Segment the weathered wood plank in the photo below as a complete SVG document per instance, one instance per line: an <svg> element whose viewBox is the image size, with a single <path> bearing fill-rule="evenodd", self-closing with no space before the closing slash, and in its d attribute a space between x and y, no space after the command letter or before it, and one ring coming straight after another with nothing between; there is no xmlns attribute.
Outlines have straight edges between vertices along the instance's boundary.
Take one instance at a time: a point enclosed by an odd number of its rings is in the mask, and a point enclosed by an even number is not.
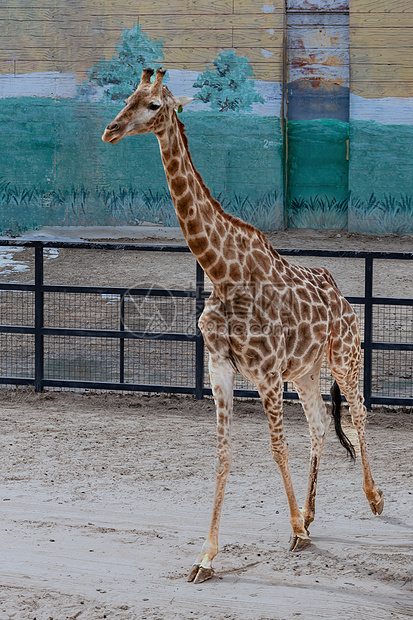
<svg viewBox="0 0 413 620"><path fill-rule="evenodd" d="M245 30L228 28L224 26L225 27L213 29L181 30L176 29L164 32L156 30L145 29L145 33L153 39L162 39L168 47L193 47L209 45L219 46L227 48L231 48L240 46L247 47L258 45L261 47L281 47L283 43L283 32L280 30L274 30L273 34L264 29L255 30L251 29Z"/></svg>
<svg viewBox="0 0 413 620"><path fill-rule="evenodd" d="M64 58L61 60L39 60L34 58L25 60L11 61L4 60L0 60L0 66L5 74L13 74L15 66L17 74L28 73L42 71L59 71L63 73L75 73L79 82L86 78L86 72L93 65L93 60L88 62ZM254 63L254 78L259 79L275 81L281 81L282 64L274 62L270 62L266 61ZM167 69L172 69L189 70L201 72L205 70L205 62L198 62L193 60L182 62L177 62L170 58L165 61L164 66Z"/></svg>
<svg viewBox="0 0 413 620"><path fill-rule="evenodd" d="M88 38L93 39L97 33L90 32L90 23L86 20L54 22L46 21L28 20L24 22L17 22L14 20L0 20L0 40L4 40L8 37L23 41L29 46L38 39L43 39L46 46L48 38L60 37L62 33L70 33L71 36Z"/></svg>
<svg viewBox="0 0 413 620"><path fill-rule="evenodd" d="M348 27L328 27L288 26L287 36L288 44L288 48L294 50L317 50L321 49L330 50L347 50L349 46L349 32Z"/></svg>
<svg viewBox="0 0 413 620"><path fill-rule="evenodd" d="M108 39L104 33L96 33L94 38L83 36L75 36L69 28L65 31L62 27L60 33L55 33L51 36L49 35L32 37L29 41L19 40L10 35L4 36L0 38L0 50L11 50L17 54L24 54L26 50L36 49L37 50L51 50L55 45L57 49L64 50L74 50L78 49L80 54L82 49L96 48L98 41L100 42L99 48L106 53L112 55L114 51L114 47L108 43Z"/></svg>
<svg viewBox="0 0 413 620"><path fill-rule="evenodd" d="M252 28L283 29L283 15L279 13L263 13L259 14L253 13L243 13L245 14L199 15L166 15L162 16L144 15L140 16L139 22L145 32L148 29L166 31L173 29L196 29L200 28L204 29L209 28L213 29L217 27ZM114 23L119 24L119 16L113 16L109 18L106 18L105 25L110 25Z"/></svg>
<svg viewBox="0 0 413 620"><path fill-rule="evenodd" d="M180 47L173 48L166 45L164 49L165 62L185 63L192 62L206 64L211 64L213 59L217 57L222 48L218 47L192 48L187 48L183 49ZM268 64L275 65L281 69L283 64L282 59L282 48L271 48L262 52L261 49L244 47L238 47L236 50L238 55L248 57L252 64L255 71L255 63Z"/></svg>
<svg viewBox="0 0 413 620"><path fill-rule="evenodd" d="M309 50L297 49L288 49L288 57L289 63L293 66L303 66L309 64L318 64L332 67L336 67L349 64L349 54L348 50L331 50L319 49L321 50L313 49Z"/></svg>
<svg viewBox="0 0 413 620"><path fill-rule="evenodd" d="M413 2L412 4L412 12L396 13L355 13L350 15L350 25L354 28L379 28L383 29L394 28L413 28Z"/></svg>
<svg viewBox="0 0 413 620"><path fill-rule="evenodd" d="M259 13L263 12L276 13L284 14L284 0L271 0L271 2L266 3L261 0L233 0L233 12L237 14L251 13L254 12Z"/></svg>
<svg viewBox="0 0 413 620"><path fill-rule="evenodd" d="M164 37L160 31L153 31L147 28L145 32L151 39L161 39L165 41L165 46L172 47L194 47L199 46L201 47L210 45L231 48L233 44L232 29L223 27L222 29L208 30L210 29L188 30L172 30L164 33Z"/></svg>
<svg viewBox="0 0 413 620"><path fill-rule="evenodd" d="M370 65L374 64L378 65L387 64L402 64L406 62L409 62L408 59L412 59L412 48L404 47L391 48L385 47L381 48L357 48L353 45L350 49L350 55L351 63L360 64L366 64Z"/></svg>
<svg viewBox="0 0 413 620"><path fill-rule="evenodd" d="M349 9L349 0L287 0L287 11L302 11L306 12L313 11L345 11Z"/></svg>
<svg viewBox="0 0 413 620"><path fill-rule="evenodd" d="M0 20L4 20L9 19L19 21L24 21L33 19L38 20L48 20L56 18L56 12L52 6L49 8L37 7L35 3L29 8L23 7L11 7L8 2L6 6L3 2L0 6Z"/></svg>
<svg viewBox="0 0 413 620"><path fill-rule="evenodd" d="M112 48L98 48L88 45L69 47L62 45L52 45L48 47L14 48L11 54L9 47L0 46L0 60L5 61L12 60L11 56L18 61L39 61L76 62L80 64L86 63L87 66L91 66L99 59L112 56L113 52ZM180 63L199 63L203 65L210 64L222 49L218 46L204 47L200 48L190 47L185 48L165 46L164 50L165 62ZM265 51L270 55L266 56L260 49L254 48L240 47L236 50L239 56L245 56L253 62L282 66L281 48L271 48Z"/></svg>
<svg viewBox="0 0 413 620"><path fill-rule="evenodd" d="M363 80L359 81L351 80L351 92L366 98L377 98L393 96L394 97L413 97L413 82L399 82L397 81L389 83L388 81L372 81L367 83Z"/></svg>
<svg viewBox="0 0 413 620"><path fill-rule="evenodd" d="M284 34L283 30L277 29L271 29L271 31L259 29L254 30L252 29L247 30L235 29L233 31L233 42L232 47L255 46L262 48L268 48L277 47L282 48L284 39Z"/></svg>
<svg viewBox="0 0 413 620"><path fill-rule="evenodd" d="M356 12L369 13L385 13L387 14L392 13L412 12L413 9L411 0L351 0L351 15L355 14Z"/></svg>
<svg viewBox="0 0 413 620"><path fill-rule="evenodd" d="M350 47L365 48L372 48L376 47L381 48L388 46L397 47L413 47L413 32L411 28L396 28L392 29L382 28L358 28L350 27Z"/></svg>
<svg viewBox="0 0 413 620"><path fill-rule="evenodd" d="M318 52L313 52L312 53L289 50L288 81L291 81L303 78L315 77L329 80L341 85L347 85L349 72L349 57L348 52L340 53L333 53L322 50Z"/></svg>
<svg viewBox="0 0 413 620"><path fill-rule="evenodd" d="M350 78L351 82L364 80L365 82L372 81L405 82L413 82L413 62L410 67L402 64L377 64L375 65L359 64L353 62L350 67Z"/></svg>
<svg viewBox="0 0 413 620"><path fill-rule="evenodd" d="M178 38L192 37L194 40L198 33L220 31L237 32L238 36L255 36L260 42L262 37L267 37L270 41L272 36L282 37L283 31L282 24L272 23L267 19L267 25L262 20L263 25L259 28L253 25L246 27L235 27L230 25L225 18L204 16L195 23L195 17L192 23L187 17L183 20L171 18L167 27L151 26L143 19L142 28L147 35L154 39L168 38L172 45ZM107 23L100 25L99 29L91 27L91 23L86 19L80 19L67 21L63 20L58 21L52 20L37 20L29 19L25 20L5 19L0 19L1 36L9 35L26 39L41 36L52 36L62 30L70 30L77 36L88 36L93 39L97 33L102 34L107 33L110 37L114 33L121 33L125 27L130 27L134 24L111 20L111 24ZM147 21L155 22L154 17ZM179 22L185 28L178 27Z"/></svg>
<svg viewBox="0 0 413 620"><path fill-rule="evenodd" d="M16 72L21 73L49 71L74 72L84 72L93 66L98 59L112 56L112 50L107 51L91 47L72 50L65 47L51 47L49 48L14 49L11 56L9 49L0 49L0 62L9 63L15 58ZM166 48L164 64L165 68L172 68L204 71L206 65L211 65L213 59L217 57L222 48L214 48ZM259 49L241 48L236 51L241 56L246 56L251 61L255 78L274 81L281 81L283 64L281 50L273 50L273 55L266 58ZM12 72L9 68L6 73Z"/></svg>
<svg viewBox="0 0 413 620"><path fill-rule="evenodd" d="M173 4L169 5L162 0L120 0L89 0L87 2L71 2L70 4L65 0L43 0L41 7L46 8L50 7L65 10L71 9L75 14L84 11L91 15L110 15L127 12L135 14L139 11L139 13L154 14L159 14L163 15L167 13L176 14L213 13L233 13L233 4L232 0L173 0ZM7 0L8 7L13 8L30 8L31 4L30 0Z"/></svg>
<svg viewBox="0 0 413 620"><path fill-rule="evenodd" d="M348 26L349 22L349 14L337 13L336 14L330 13L287 13L287 21L288 27L293 26L312 26L317 27L344 26Z"/></svg>
<svg viewBox="0 0 413 620"><path fill-rule="evenodd" d="M11 60L7 61L3 60L0 60L0 73L5 75L14 74L15 70L16 63L15 62Z"/></svg>

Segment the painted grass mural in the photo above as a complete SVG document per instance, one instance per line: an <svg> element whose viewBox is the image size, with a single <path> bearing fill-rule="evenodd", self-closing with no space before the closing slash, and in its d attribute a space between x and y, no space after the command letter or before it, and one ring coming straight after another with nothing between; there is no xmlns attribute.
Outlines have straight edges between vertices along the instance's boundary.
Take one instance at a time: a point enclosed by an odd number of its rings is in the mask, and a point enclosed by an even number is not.
<svg viewBox="0 0 413 620"><path fill-rule="evenodd" d="M388 125L373 121L350 120L350 143L351 147L350 172L349 230L364 233L395 233L400 234L413 233L413 125Z"/></svg>
<svg viewBox="0 0 413 620"><path fill-rule="evenodd" d="M288 225L294 228L341 229L347 227L348 205L348 163L346 159L346 141L348 137L348 123L336 119L320 118L322 119L289 121L287 127L288 150L287 169L287 202L288 206L287 217Z"/></svg>
<svg viewBox="0 0 413 620"><path fill-rule="evenodd" d="M24 98L3 100L0 112L0 121L10 127L7 147L0 151L0 167L2 174L0 196L0 226L3 231L16 232L41 225L98 224L104 225L149 223L168 226L177 225L161 161L157 140L151 135L123 142L114 148L103 143L100 138L107 119L113 117L119 105L104 102L90 103L86 106L75 100L61 100ZM277 118L201 111L184 113L183 118L186 125L193 159L213 193L233 213L264 229L278 229L283 227L283 191L273 189L282 186L281 162L282 152L281 126ZM270 148L264 136L269 135L273 137Z"/></svg>
<svg viewBox="0 0 413 620"><path fill-rule="evenodd" d="M318 119L313 121L289 121L289 141L294 143L294 161L290 156L287 163L290 185L288 196L289 208L287 214L288 226L295 228L333 229L340 228L361 233L413 234L413 127L408 125L387 125L373 121L352 120L346 123L332 119ZM346 143L349 139L349 152L350 166L348 170L346 158ZM307 156L311 144L311 159Z"/></svg>

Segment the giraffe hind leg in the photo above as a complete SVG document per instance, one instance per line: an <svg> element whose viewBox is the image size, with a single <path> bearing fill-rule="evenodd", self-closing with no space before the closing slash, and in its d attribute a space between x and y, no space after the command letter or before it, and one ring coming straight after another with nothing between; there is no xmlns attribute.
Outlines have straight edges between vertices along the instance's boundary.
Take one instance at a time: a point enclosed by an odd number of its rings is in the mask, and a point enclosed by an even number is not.
<svg viewBox="0 0 413 620"><path fill-rule="evenodd" d="M309 533L309 526L313 522L315 514L315 507L316 491L319 465L324 445L325 437L329 426L330 420L327 414L326 407L320 393L319 386L319 379L321 363L318 363L312 371L294 382L309 425L311 442L310 465L307 490L305 502L302 511L304 519L304 523L307 533Z"/></svg>
<svg viewBox="0 0 413 620"><path fill-rule="evenodd" d="M284 437L282 419L282 379L281 374L273 375L264 382L256 382L256 384L262 400L269 425L271 444L271 449L273 458L278 465L281 473L290 509L290 522L293 530L290 542L290 551L301 551L312 543L305 527L303 513L299 508L294 493L288 462L288 445Z"/></svg>
<svg viewBox="0 0 413 620"><path fill-rule="evenodd" d="M376 486L372 476L368 454L365 432L365 425L367 413L363 397L359 390L358 382L361 352L360 341L358 330L358 323L354 321L351 329L352 337L348 337L349 331L344 336L339 334L331 343L328 353L328 360L332 374L339 388L345 396L348 403L353 425L357 432L363 471L363 488L372 511L375 515L380 515L383 509L384 503L383 493ZM341 396L336 392L335 398L336 402L337 407L341 402Z"/></svg>
<svg viewBox="0 0 413 620"><path fill-rule="evenodd" d="M383 492L376 486L372 476L367 447L367 443L365 433L365 423L367 413L363 397L354 381L350 382L342 381L342 385L337 381L346 398L349 405L352 421L358 435L363 472L363 488L373 514L379 515L383 512L384 502Z"/></svg>

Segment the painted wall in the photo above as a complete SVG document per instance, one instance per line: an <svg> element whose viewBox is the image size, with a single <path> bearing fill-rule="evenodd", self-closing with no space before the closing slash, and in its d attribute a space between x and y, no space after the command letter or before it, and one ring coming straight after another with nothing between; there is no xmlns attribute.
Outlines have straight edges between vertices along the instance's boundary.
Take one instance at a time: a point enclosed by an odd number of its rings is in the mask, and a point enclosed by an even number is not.
<svg viewBox="0 0 413 620"><path fill-rule="evenodd" d="M287 12L286 97L285 114L287 130L286 194L287 219L289 227L306 228L346 228L348 213L348 175L347 142L349 135L349 29L348 0L318 0L310 3L306 0L287 0Z"/></svg>
<svg viewBox="0 0 413 620"><path fill-rule="evenodd" d="M0 118L3 134L3 145L0 151L0 230L14 232L44 224L148 224L177 225L162 166L157 141L153 135L130 138L115 146L104 144L100 138L105 126L123 106L123 99L133 91L143 66L163 66L168 69L166 84L176 95L201 96L205 98L186 107L181 119L186 125L193 160L207 184L227 209L264 229L283 228L283 187L282 128L280 120L283 26L283 4L280 0L270 5L263 5L255 0L173 0L165 16L165 3L160 0L141 0L133 4L127 0L45 0L41 3L22 0L3 0L0 4L1 31L0 40ZM226 72L224 89L228 106L217 103L218 84L209 100L201 86L207 67Z"/></svg>
<svg viewBox="0 0 413 620"><path fill-rule="evenodd" d="M413 233L413 4L405 0L352 0L350 19L350 64L351 84L350 109L349 230L360 232L380 232Z"/></svg>
<svg viewBox="0 0 413 620"><path fill-rule="evenodd" d="M267 4L251 0L172 0L165 15L165 3L157 0L47 0L39 1L5 0L0 1L0 116L3 138L0 154L0 230L14 233L43 224L177 224L164 175L156 139L151 135L127 139L113 146L100 141L103 128L123 105L123 98L134 89L142 65L167 67L167 84L175 94L199 97L182 115L195 164L215 196L221 200L225 208L265 230L285 227L342 228L362 232L413 232L413 46L413 8L407 0L350 0L302 0L278 0Z"/></svg>

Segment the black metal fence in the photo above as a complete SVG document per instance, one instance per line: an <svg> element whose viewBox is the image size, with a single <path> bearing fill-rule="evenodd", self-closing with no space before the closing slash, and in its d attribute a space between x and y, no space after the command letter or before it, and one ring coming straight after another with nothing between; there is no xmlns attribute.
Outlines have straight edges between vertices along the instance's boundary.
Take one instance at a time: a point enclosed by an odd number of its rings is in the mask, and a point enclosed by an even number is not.
<svg viewBox="0 0 413 620"><path fill-rule="evenodd" d="M196 263L195 286L192 290L48 284L44 280L44 266L45 254L62 249L167 253L189 253L187 246L83 242L67 242L28 240L0 240L0 247L14 251L29 247L34 254L34 279L28 283L0 282L0 384L33 385L38 392L45 387L144 391L193 394L199 399L211 392L202 337L196 325L210 291L205 289L204 273ZM367 408L374 404L413 405L413 298L373 297L373 265L376 260L412 261L413 253L281 249L279 253L292 257L309 256L364 260L364 295L347 297L360 316L363 342L363 367L361 381ZM238 376L234 395L252 397L258 396L254 386ZM321 378L323 397L327 399L331 378L326 365ZM285 384L285 398L298 398L291 384Z"/></svg>

